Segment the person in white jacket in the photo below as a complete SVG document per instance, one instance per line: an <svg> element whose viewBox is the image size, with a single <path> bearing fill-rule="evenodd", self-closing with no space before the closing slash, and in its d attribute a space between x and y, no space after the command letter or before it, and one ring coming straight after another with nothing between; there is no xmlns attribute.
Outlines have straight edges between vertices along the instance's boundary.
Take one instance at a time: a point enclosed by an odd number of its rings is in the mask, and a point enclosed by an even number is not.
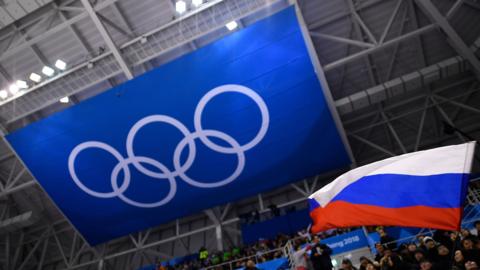
<svg viewBox="0 0 480 270"><path fill-rule="evenodd" d="M299 244L295 249L297 250L293 253L293 257L295 268L295 270L306 270L308 269L307 262L308 264L307 259L306 253L310 248L309 244L302 248L301 247Z"/></svg>

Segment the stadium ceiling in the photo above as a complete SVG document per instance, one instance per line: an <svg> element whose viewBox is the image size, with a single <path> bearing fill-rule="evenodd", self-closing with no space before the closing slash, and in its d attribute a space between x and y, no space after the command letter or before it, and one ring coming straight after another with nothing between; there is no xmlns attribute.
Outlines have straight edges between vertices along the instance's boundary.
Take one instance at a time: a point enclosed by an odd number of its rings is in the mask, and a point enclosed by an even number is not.
<svg viewBox="0 0 480 270"><path fill-rule="evenodd" d="M67 62L67 69L15 95L0 101L0 124L5 134L75 104L228 34L225 24L235 19L242 28L295 2L308 28L321 67L349 141L357 164L362 164L383 158L425 148L466 141L480 136L480 2L473 0L312 0L210 0L196 8L191 7L183 14L177 14L173 0L67 0L61 1L5 0L0 2L0 89L6 89L17 80L27 80L32 72L40 74L43 66L53 66L57 58ZM65 219L6 144L2 142L0 146L0 264L6 269L119 269L123 265L131 266L157 258L171 258L173 254L156 247L174 242L184 247L184 252L194 252L182 240L199 233L213 231L219 248L223 238L233 238L238 232L238 215L257 203L263 211L263 198L276 195L277 191L238 203L226 205L93 248L88 246ZM284 188L279 192L293 194L285 205L299 203L332 175L314 177ZM203 219L200 229L192 229L190 224ZM60 99L69 96L70 103L59 103Z"/></svg>

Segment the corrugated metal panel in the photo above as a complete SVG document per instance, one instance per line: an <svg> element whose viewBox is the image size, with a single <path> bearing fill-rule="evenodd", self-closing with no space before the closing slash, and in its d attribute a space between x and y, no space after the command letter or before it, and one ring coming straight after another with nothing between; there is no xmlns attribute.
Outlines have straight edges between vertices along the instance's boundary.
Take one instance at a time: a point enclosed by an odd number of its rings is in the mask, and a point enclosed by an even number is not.
<svg viewBox="0 0 480 270"><path fill-rule="evenodd" d="M427 60L427 65L433 64L454 56L458 55L448 43L444 35L439 31L433 31L422 36L423 43L424 49L424 53Z"/></svg>
<svg viewBox="0 0 480 270"><path fill-rule="evenodd" d="M15 21L19 20L26 16L26 15L35 11L41 7L51 2L53 0L34 1L36 0L4 0L5 5L0 6L0 29L7 27L9 25Z"/></svg>
<svg viewBox="0 0 480 270"><path fill-rule="evenodd" d="M91 48L95 51L94 54L99 52L98 51L99 47L101 46L105 48L105 50L108 50L103 39L101 35L95 26L92 20L88 17L84 19L75 24L75 26L81 34L86 43L90 45Z"/></svg>
<svg viewBox="0 0 480 270"><path fill-rule="evenodd" d="M346 14L348 11L348 7L345 0L329 0L323 1L301 0L300 3L302 10L303 15L307 24L307 25L311 25L319 21L327 20L332 17L338 16L338 14Z"/></svg>
<svg viewBox="0 0 480 270"><path fill-rule="evenodd" d="M129 63L136 65L159 56L179 46L218 29L223 28L226 22L236 19L235 16L247 16L266 6L268 0L226 0L213 6L201 13L186 18L149 35L146 44L139 40L126 46L122 52ZM57 102L61 97L70 95L97 84L103 80L121 73L119 66L111 54L95 62L92 68L84 66L75 71L68 73L60 79L53 81L26 94L11 102L7 103L0 107L0 115L11 121L25 116L39 109ZM85 32L89 30L87 26L92 23L88 20L82 20L79 26L83 34L89 37ZM89 29L95 29L93 25Z"/></svg>
<svg viewBox="0 0 480 270"><path fill-rule="evenodd" d="M450 22L452 26L469 47L480 35L480 11L464 3L460 8L457 14L451 18Z"/></svg>
<svg viewBox="0 0 480 270"><path fill-rule="evenodd" d="M390 0L388 1L383 1L377 4L378 5L371 6L362 10L358 12L359 15L362 19L365 24L375 37L378 41L379 40L393 12L398 0ZM407 3L403 3L404 6ZM405 1L401 0L399 1Z"/></svg>
<svg viewBox="0 0 480 270"><path fill-rule="evenodd" d="M49 62L53 64L57 59L61 59L71 66L75 63L85 62L87 56L82 46L74 37L72 32L68 29L64 29L51 38L42 41L37 44L38 49L42 52Z"/></svg>
<svg viewBox="0 0 480 270"><path fill-rule="evenodd" d="M121 18L115 13L112 6L110 6L100 11L99 14L110 21L114 24L119 28L128 33L130 32L128 27L124 25ZM103 23L115 44L119 46L125 43L135 37L135 36L128 37L123 33L118 30L114 27L113 27L109 24L103 21Z"/></svg>
<svg viewBox="0 0 480 270"><path fill-rule="evenodd" d="M29 49L24 49L20 54L6 58L0 63L4 67L14 80L19 79L25 80L31 72L35 71L39 72L39 67L41 70L41 65L38 59L33 53L33 51ZM2 80L1 88L7 87L7 82Z"/></svg>
<svg viewBox="0 0 480 270"><path fill-rule="evenodd" d="M148 32L172 20L174 16L173 5L169 0L144 0L140 1L134 0L120 0L117 4L132 25L131 25L134 32L141 34Z"/></svg>

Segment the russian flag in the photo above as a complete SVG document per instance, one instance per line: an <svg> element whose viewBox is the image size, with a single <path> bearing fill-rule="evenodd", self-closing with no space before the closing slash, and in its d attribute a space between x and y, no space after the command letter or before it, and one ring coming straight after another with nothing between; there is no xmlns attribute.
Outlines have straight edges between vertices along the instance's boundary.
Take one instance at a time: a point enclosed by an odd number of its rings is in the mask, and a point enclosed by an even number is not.
<svg viewBox="0 0 480 270"><path fill-rule="evenodd" d="M309 197L310 209L310 215L313 220L312 232L318 232L334 228L371 225L390 225L410 227L432 228L448 230L460 230L462 211L468 185L475 147L475 141L465 144L443 147L396 156L354 169L342 175Z"/></svg>

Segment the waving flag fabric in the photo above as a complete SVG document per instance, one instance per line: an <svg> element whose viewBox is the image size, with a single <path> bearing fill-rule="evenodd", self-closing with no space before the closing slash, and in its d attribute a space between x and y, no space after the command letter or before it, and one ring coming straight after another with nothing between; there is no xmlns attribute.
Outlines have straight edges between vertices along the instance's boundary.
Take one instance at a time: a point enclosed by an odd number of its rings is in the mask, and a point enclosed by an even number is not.
<svg viewBox="0 0 480 270"><path fill-rule="evenodd" d="M354 169L342 175L309 197L310 215L314 221L312 231L317 232L333 228L370 225L393 225L411 227L421 227L451 230L456 230L460 228L463 203L465 199L475 146L474 142L464 144L442 147L430 150L416 152L393 157Z"/></svg>

